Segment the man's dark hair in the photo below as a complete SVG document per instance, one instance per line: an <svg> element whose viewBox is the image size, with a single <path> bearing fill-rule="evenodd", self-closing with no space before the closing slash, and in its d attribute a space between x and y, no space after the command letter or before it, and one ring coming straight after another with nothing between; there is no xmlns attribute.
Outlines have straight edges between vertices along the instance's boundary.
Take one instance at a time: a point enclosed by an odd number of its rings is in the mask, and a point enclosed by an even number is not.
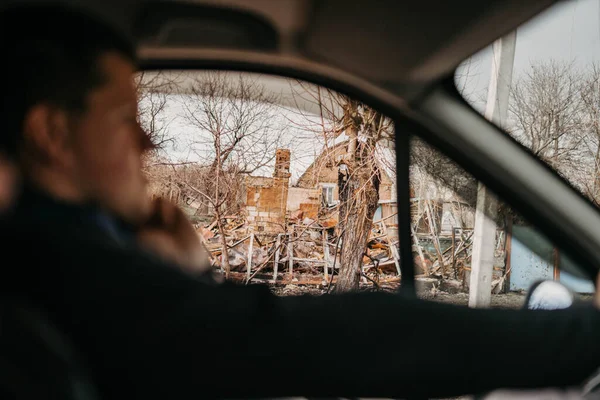
<svg viewBox="0 0 600 400"><path fill-rule="evenodd" d="M106 81L98 62L99 57L108 52L116 52L135 63L135 48L128 38L112 26L89 14L64 5L52 4L39 5L21 5L0 11L0 52L2 59L0 66L0 77L3 81L0 108L0 150L12 157L16 157L20 148L23 124L25 116L32 107L41 103L47 103L73 113L80 113L86 110L86 100L91 91L100 86Z"/></svg>

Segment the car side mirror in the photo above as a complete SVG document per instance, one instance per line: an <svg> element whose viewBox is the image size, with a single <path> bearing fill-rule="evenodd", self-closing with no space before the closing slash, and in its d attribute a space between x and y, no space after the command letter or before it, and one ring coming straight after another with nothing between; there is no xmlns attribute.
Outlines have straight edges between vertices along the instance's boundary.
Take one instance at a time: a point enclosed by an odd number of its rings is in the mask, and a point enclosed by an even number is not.
<svg viewBox="0 0 600 400"><path fill-rule="evenodd" d="M526 297L524 307L528 309L538 309L547 310L564 309L570 307L574 302L574 295L569 289L560 283L551 280L537 282L530 288Z"/></svg>

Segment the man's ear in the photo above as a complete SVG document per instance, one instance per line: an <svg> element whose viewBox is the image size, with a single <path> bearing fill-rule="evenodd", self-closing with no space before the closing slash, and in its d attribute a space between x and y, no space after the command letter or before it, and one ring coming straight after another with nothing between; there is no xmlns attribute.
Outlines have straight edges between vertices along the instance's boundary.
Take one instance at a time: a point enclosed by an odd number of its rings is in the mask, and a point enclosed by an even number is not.
<svg viewBox="0 0 600 400"><path fill-rule="evenodd" d="M26 115L23 126L24 142L24 149L29 157L33 156L37 160L43 163L48 163L63 166L68 165L72 160L69 131L68 117L66 112L58 108L43 104L33 106Z"/></svg>

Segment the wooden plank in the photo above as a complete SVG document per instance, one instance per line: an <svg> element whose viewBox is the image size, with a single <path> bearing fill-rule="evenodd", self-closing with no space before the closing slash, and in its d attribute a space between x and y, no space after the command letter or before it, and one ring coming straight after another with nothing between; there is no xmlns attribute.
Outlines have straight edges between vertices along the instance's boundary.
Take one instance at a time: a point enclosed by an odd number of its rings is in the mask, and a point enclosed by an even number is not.
<svg viewBox="0 0 600 400"><path fill-rule="evenodd" d="M430 202L426 200L425 204L425 208L429 223L430 234L432 235L433 243L438 256L438 260L440 264L442 271L442 275L445 271L445 266L440 246L439 239L437 235L437 227L434 220L433 215L433 211L430 206Z"/></svg>
<svg viewBox="0 0 600 400"><path fill-rule="evenodd" d="M274 249L272 248L273 249L269 250L269 254L267 258L257 269L246 281L246 285L247 284L264 268L265 268L270 261L273 256L274 258L276 251L270 251Z"/></svg>
<svg viewBox="0 0 600 400"><path fill-rule="evenodd" d="M293 224L292 226L295 227L302 228L304 232L305 231L310 229L319 230L326 230L330 228L325 228L320 226L306 225Z"/></svg>
<svg viewBox="0 0 600 400"><path fill-rule="evenodd" d="M395 213L390 215L379 220L375 221L374 220L374 224L382 223L384 221L391 218L396 217L394 216L398 215L398 212Z"/></svg>
<svg viewBox="0 0 600 400"><path fill-rule="evenodd" d="M292 225L288 240L288 265L289 265L288 269L288 273L290 277L290 280L293 275L293 252L294 228Z"/></svg>
<svg viewBox="0 0 600 400"><path fill-rule="evenodd" d="M206 229L210 231L215 228L215 225L216 227L218 221L216 220L214 220L209 226L204 229Z"/></svg>
<svg viewBox="0 0 600 400"><path fill-rule="evenodd" d="M249 235L231 245L227 247L230 248L230 249L235 247L244 242L252 236L250 235Z"/></svg>
<svg viewBox="0 0 600 400"><path fill-rule="evenodd" d="M254 236L252 230L251 229L250 242L248 251L247 266L247 278L249 281L251 277L252 259L253 252Z"/></svg>
<svg viewBox="0 0 600 400"><path fill-rule="evenodd" d="M456 238L454 226L452 226L452 268L454 272L454 276L455 280L457 278L456 263L456 253L455 255L456 247Z"/></svg>
<svg viewBox="0 0 600 400"><path fill-rule="evenodd" d="M294 257L294 262L298 262L313 263L320 264L324 264L327 262L324 260L314 259L310 259Z"/></svg>
<svg viewBox="0 0 600 400"><path fill-rule="evenodd" d="M329 276L330 258L328 240L328 234L326 230L324 230L323 233L323 250L325 263L324 270L324 277L326 280L330 277Z"/></svg>
<svg viewBox="0 0 600 400"><path fill-rule="evenodd" d="M384 222L381 222L382 228L383 231L386 236L394 261L397 270L398 276L401 276L400 261L399 263L400 258L398 249L396 245L394 245L388 233L387 228Z"/></svg>
<svg viewBox="0 0 600 400"><path fill-rule="evenodd" d="M452 226L452 270L454 275L454 279L458 279L458 273L456 270L456 233L454 230L454 226Z"/></svg>
<svg viewBox="0 0 600 400"><path fill-rule="evenodd" d="M383 267L395 264L395 262L392 257L392 259L388 259L379 263L378 262L378 267ZM368 268L372 268L376 266L375 265L371 263L364 265L364 269Z"/></svg>
<svg viewBox="0 0 600 400"><path fill-rule="evenodd" d="M278 234L276 241L276 249L274 265L273 280L276 281L277 279L280 255L281 241L282 234Z"/></svg>
<svg viewBox="0 0 600 400"><path fill-rule="evenodd" d="M417 247L417 251L421 260L423 267L423 271L426 276L429 276L429 272L425 264L425 260L419 240L415 229L413 224L411 222L410 226L411 228L411 232Z"/></svg>

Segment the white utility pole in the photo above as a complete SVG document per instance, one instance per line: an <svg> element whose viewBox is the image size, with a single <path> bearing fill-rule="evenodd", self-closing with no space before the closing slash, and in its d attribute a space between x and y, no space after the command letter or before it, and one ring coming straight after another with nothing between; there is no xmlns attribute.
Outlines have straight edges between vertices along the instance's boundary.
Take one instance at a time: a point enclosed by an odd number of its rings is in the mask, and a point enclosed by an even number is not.
<svg viewBox="0 0 600 400"><path fill-rule="evenodd" d="M473 244L470 282L469 307L489 307L491 302L491 287L494 261L496 230L495 220L497 215L498 202L485 186L479 183L478 187ZM513 32L499 39L493 44L492 67L485 113L485 118L504 128L507 119L510 88L512 77L516 40L516 31Z"/></svg>

